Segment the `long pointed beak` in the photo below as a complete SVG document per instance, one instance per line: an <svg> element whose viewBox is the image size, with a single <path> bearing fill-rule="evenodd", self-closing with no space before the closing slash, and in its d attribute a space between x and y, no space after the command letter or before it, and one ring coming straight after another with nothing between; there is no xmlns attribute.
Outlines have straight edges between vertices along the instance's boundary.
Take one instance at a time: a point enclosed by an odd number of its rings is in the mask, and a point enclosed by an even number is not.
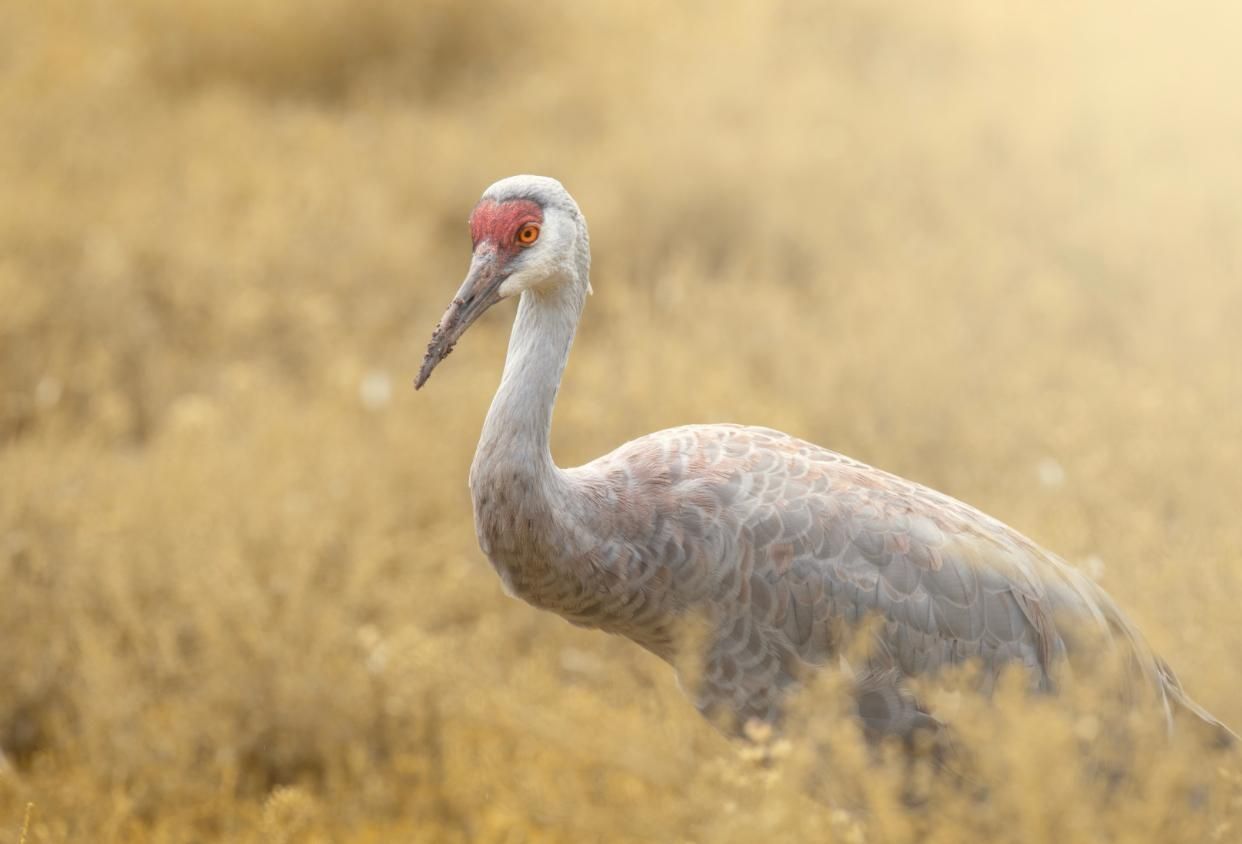
<svg viewBox="0 0 1242 844"><path fill-rule="evenodd" d="M414 386L417 391L427 381L435 367L451 352L454 345L476 319L491 306L500 300L499 288L507 276L498 264L494 249L480 249L474 253L467 276L457 293L441 318L433 333Z"/></svg>

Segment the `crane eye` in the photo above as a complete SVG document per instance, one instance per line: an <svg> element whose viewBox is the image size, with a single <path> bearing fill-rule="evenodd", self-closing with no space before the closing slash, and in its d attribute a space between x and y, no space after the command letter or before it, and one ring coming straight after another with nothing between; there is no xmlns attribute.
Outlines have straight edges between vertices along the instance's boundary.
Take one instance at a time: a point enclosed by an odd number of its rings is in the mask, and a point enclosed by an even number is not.
<svg viewBox="0 0 1242 844"><path fill-rule="evenodd" d="M516 236L516 240L520 245L529 246L536 242L540 233L540 228L538 224L532 223L527 223L520 228Z"/></svg>

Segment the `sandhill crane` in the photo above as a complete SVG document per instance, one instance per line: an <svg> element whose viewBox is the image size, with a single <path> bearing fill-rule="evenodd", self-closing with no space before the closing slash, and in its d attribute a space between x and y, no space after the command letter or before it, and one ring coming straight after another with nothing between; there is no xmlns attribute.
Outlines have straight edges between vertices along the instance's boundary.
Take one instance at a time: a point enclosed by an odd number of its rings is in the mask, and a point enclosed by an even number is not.
<svg viewBox="0 0 1242 844"><path fill-rule="evenodd" d="M489 186L469 217L473 254L467 277L436 327L414 386L419 389L480 314L505 298L520 297L500 386L488 412L469 476L478 542L510 593L579 625L620 634L677 665L678 620L695 614L710 630L693 694L700 712L742 728L751 718L774 722L786 695L812 667L839 664L846 633L872 616L870 657L855 668L857 711L868 736L909 736L924 726L939 731L940 723L906 686L905 678L976 659L987 683L1006 663L1025 667L1034 689L1054 690L1058 664L1080 650L1080 628L1093 628L1128 651L1137 670L1157 693L1169 720L1179 710L1202 720L1223 737L1232 733L1192 700L1110 597L1094 582L1008 526L946 495L775 430L726 424L685 426L640 437L581 467L561 470L549 454L553 402L590 287L588 227L576 202L556 179L516 175Z"/></svg>

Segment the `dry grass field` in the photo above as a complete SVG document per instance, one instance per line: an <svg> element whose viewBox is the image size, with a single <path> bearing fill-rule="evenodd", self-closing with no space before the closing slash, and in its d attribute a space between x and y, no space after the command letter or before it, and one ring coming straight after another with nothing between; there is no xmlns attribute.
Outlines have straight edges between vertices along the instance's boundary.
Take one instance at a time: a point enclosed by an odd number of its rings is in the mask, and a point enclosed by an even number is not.
<svg viewBox="0 0 1242 844"><path fill-rule="evenodd" d="M650 430L691 421L741 421L777 427L952 493L1011 523L1103 581L1209 710L1242 727L1242 71L1237 4L784 2L615 3L417 0L5 0L0 10L0 744L0 842L788 841L913 842L1242 841L1242 762L1162 738L1142 714L1082 696L1052 704L1005 691L993 705L942 693L991 784L983 797L933 780L928 809L899 806L908 775L894 757L870 758L829 687L806 706L800 740L771 747L767 766L702 723L663 664L623 641L579 629L506 598L474 540L465 474L500 369L512 307L496 307L417 395L410 385L429 333L468 265L468 209L490 181L517 171L557 175L575 195L592 225L594 290L557 409L553 447L562 466L578 463ZM1130 777L1106 789L1084 750L1121 722L1132 728Z"/></svg>

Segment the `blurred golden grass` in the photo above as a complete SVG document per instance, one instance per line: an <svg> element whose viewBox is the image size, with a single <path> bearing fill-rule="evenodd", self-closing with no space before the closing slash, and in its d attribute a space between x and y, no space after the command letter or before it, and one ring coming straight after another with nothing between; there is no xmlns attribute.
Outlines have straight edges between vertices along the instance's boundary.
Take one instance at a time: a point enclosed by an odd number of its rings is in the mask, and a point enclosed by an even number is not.
<svg viewBox="0 0 1242 844"><path fill-rule="evenodd" d="M562 464L578 463L649 429L696 420L775 425L975 502L1100 576L1208 708L1241 726L1242 377L1236 329L1242 322L1242 118L1232 5L1051 4L1020 11L969 3L583 4L201 1L8 5L0 35L0 486L0 750L0 841L638 840L1045 841L1231 840L1242 836L1237 760L1206 760L1135 727L1135 781L1103 798L1075 748L1101 729L1083 701L1062 709L1008 695L994 708L957 700L958 722L997 785L983 803L946 791L927 814L895 809L901 765L870 762L827 691L814 701L808 739L771 767L756 767L696 718L664 666L630 646L507 601L474 544L464 475L503 354L508 312L484 320L418 397L407 386L431 327L466 266L465 214L484 185L513 171L555 174L575 193L592 223L595 289L556 416L555 449ZM1212 780L1211 809L1192 812L1179 796L1191 779ZM823 780L835 809L802 796L803 779Z"/></svg>

